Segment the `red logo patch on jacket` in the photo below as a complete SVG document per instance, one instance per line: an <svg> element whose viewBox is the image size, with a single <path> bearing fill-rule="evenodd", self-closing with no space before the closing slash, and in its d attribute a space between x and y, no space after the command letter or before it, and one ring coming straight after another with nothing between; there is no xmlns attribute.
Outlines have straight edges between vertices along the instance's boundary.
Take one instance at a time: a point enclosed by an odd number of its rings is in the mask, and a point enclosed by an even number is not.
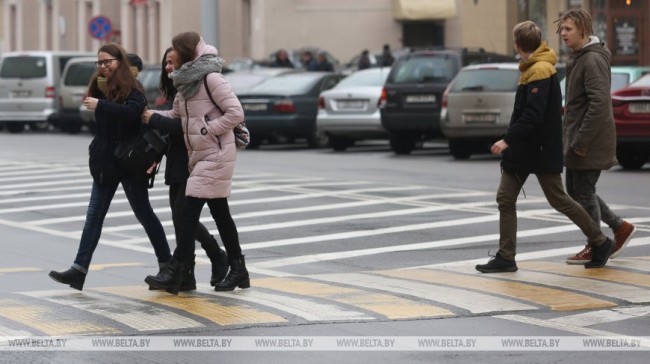
<svg viewBox="0 0 650 364"><path fill-rule="evenodd" d="M530 92L531 94L535 94L538 93L539 89L537 88L532 88Z"/></svg>

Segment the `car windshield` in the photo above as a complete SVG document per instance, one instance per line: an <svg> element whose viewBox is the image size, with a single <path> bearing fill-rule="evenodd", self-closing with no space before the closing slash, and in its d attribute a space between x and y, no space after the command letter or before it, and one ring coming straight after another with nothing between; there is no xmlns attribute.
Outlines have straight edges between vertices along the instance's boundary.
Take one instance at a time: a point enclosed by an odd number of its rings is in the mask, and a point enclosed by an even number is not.
<svg viewBox="0 0 650 364"><path fill-rule="evenodd" d="M138 73L138 79L142 84L144 88L148 90L155 89L158 87L160 81L161 71L159 68L145 68Z"/></svg>
<svg viewBox="0 0 650 364"><path fill-rule="evenodd" d="M627 73L616 73L612 72L611 77L611 87L610 91L612 92L622 88L626 86L630 83L630 75Z"/></svg>
<svg viewBox="0 0 650 364"><path fill-rule="evenodd" d="M0 70L0 78L19 78L23 79L36 78L41 78L46 76L46 61L45 57L23 56L18 56L14 57L7 57L2 62L2 67Z"/></svg>
<svg viewBox="0 0 650 364"><path fill-rule="evenodd" d="M391 83L414 83L437 82L449 82L453 78L457 71L455 59L444 55L438 56L414 57L405 59L396 66L391 76Z"/></svg>
<svg viewBox="0 0 650 364"><path fill-rule="evenodd" d="M93 62L89 62L85 63L79 63L71 64L68 68L64 82L65 85L70 86L88 86L90 80L93 75L97 69Z"/></svg>
<svg viewBox="0 0 650 364"><path fill-rule="evenodd" d="M274 77L269 79L254 87L250 91L250 93L286 94L289 95L304 94L315 85L322 76L320 74L308 73L301 73L299 74L293 74L284 76Z"/></svg>
<svg viewBox="0 0 650 364"><path fill-rule="evenodd" d="M638 87L650 87L650 74L642 77L638 80L634 82L631 86Z"/></svg>
<svg viewBox="0 0 650 364"><path fill-rule="evenodd" d="M388 68L384 69L374 69L370 71L364 71L356 72L341 81L335 88L338 89L354 87L373 86L382 86L385 82L389 73L389 69Z"/></svg>
<svg viewBox="0 0 650 364"><path fill-rule="evenodd" d="M451 87L449 92L478 91L516 91L519 74L519 69L508 69L486 68L484 69L474 69L461 71L456 78Z"/></svg>
<svg viewBox="0 0 650 364"><path fill-rule="evenodd" d="M235 94L246 91L259 84L270 77L269 75L257 74L245 73L247 74L235 73L230 73L223 76L227 79L227 80Z"/></svg>

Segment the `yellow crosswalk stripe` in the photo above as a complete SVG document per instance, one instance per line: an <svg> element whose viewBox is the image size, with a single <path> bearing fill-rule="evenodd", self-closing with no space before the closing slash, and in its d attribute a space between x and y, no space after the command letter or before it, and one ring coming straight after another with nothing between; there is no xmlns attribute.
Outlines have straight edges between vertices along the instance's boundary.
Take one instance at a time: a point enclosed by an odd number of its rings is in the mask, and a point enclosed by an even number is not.
<svg viewBox="0 0 650 364"><path fill-rule="evenodd" d="M549 262L532 262L523 262L518 266L525 269L567 275L577 277L590 278L619 283L628 284L646 287L650 287L650 279L647 274L643 274L604 267L599 269L586 269L581 265L572 265Z"/></svg>
<svg viewBox="0 0 650 364"><path fill-rule="evenodd" d="M440 270L428 269L406 269L404 270L378 271L372 273L401 278L411 279L436 284L442 284L457 287L461 287L515 298L548 307L553 310L559 311L600 308L617 306L615 303L580 294L557 289L511 281L500 280L496 275L481 276L451 273ZM510 273L512 279L516 279L516 273Z"/></svg>
<svg viewBox="0 0 650 364"><path fill-rule="evenodd" d="M51 307L39 304L27 304L19 300L9 299L0 299L0 316L4 317L8 319L39 331L47 335L96 335L117 334L121 332L117 329L88 321L82 321L75 315L70 314L61 310L55 310Z"/></svg>
<svg viewBox="0 0 650 364"><path fill-rule="evenodd" d="M11 273L32 272L42 271L43 270L38 268L32 267L16 267L14 268L0 268L0 274Z"/></svg>
<svg viewBox="0 0 650 364"><path fill-rule="evenodd" d="M427 317L437 317L454 315L450 310L417 302L392 295L362 290L317 282L312 282L295 278L264 278L253 280L252 286L299 295L321 298L361 308L384 316L390 319L405 319Z"/></svg>
<svg viewBox="0 0 650 364"><path fill-rule="evenodd" d="M244 304L228 304L214 301L219 299L198 296L193 293L182 293L177 296L175 296L163 291L149 291L146 287L140 286L120 286L118 287L108 287L96 288L95 290L158 304L185 311L191 314L207 319L220 325L275 323L287 322L285 319L273 313L265 312Z"/></svg>
<svg viewBox="0 0 650 364"><path fill-rule="evenodd" d="M89 268L90 271L98 271L110 268L130 267L139 266L144 266L145 264L146 263L138 262L127 262L123 263L117 263L95 264L91 264Z"/></svg>

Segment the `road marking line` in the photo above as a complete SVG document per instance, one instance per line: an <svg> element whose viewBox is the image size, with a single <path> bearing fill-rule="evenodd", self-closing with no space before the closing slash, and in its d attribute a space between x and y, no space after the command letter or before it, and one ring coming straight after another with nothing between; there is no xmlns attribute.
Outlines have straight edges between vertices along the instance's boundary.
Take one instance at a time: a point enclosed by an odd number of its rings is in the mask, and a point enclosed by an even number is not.
<svg viewBox="0 0 650 364"><path fill-rule="evenodd" d="M578 327L584 327L615 322L649 316L650 314L650 307L646 306L639 306L637 307L618 307L606 310L601 310L565 316L550 319L546 320L547 322Z"/></svg>
<svg viewBox="0 0 650 364"><path fill-rule="evenodd" d="M442 284L451 286L471 289L518 299L548 307L554 311L562 311L611 307L616 306L615 303L595 298L587 295L513 281L504 281L491 276L481 276L452 273L440 270L427 269L405 270L381 271L376 271L372 273L400 278L416 280L436 284ZM518 272L510 273L513 279L517 279Z"/></svg>
<svg viewBox="0 0 650 364"><path fill-rule="evenodd" d="M42 269L34 267L16 267L14 268L0 268L0 274L12 273L23 272L33 272L42 271Z"/></svg>
<svg viewBox="0 0 650 364"><path fill-rule="evenodd" d="M50 181L55 178L72 177L79 177L84 176L86 177L90 174L86 171L82 172L71 173L53 174L39 174L35 176L31 175L20 177L0 178L0 183L3 183L15 181L21 181L30 180L28 181L36 180L40 180L44 179Z"/></svg>
<svg viewBox="0 0 650 364"><path fill-rule="evenodd" d="M391 295L338 286L317 282L311 282L295 278L261 278L252 280L253 286L305 296L316 297L362 308L369 311L377 313L391 319L405 319L427 317L436 317L454 315L449 310L423 304L410 300Z"/></svg>
<svg viewBox="0 0 650 364"><path fill-rule="evenodd" d="M496 296L445 286L415 282L407 280L376 276L370 275L374 272L359 273L323 274L307 276L312 279L329 282L385 291L395 294L403 294L460 308L473 313L483 314L493 312L532 310L536 311L537 307ZM453 312L449 312L450 317Z"/></svg>
<svg viewBox="0 0 650 364"><path fill-rule="evenodd" d="M50 307L36 304L26 304L20 300L6 299L0 299L0 316L4 317L12 321L17 322L51 336L68 335L97 335L116 334L121 332L117 329L99 324L79 320L77 315L64 312L62 309L54 310Z"/></svg>
<svg viewBox="0 0 650 364"><path fill-rule="evenodd" d="M567 275L574 277L589 278L618 283L646 287L650 287L650 279L648 279L648 275L629 271L624 271L616 269L611 269L615 260L610 260L607 267L596 269L586 269L581 265L568 265L563 263L545 262L537 261L520 263L518 267L530 270L534 270L543 272ZM630 268L629 262L638 263L632 259L627 259L619 261L617 267L626 268ZM619 257L617 260L621 260Z"/></svg>
<svg viewBox="0 0 650 364"><path fill-rule="evenodd" d="M89 312L113 320L140 331L173 330L206 327L203 324L165 309L135 301L110 295L94 293L85 289L83 295L73 291L52 291L21 292L21 294Z"/></svg>
<svg viewBox="0 0 650 364"><path fill-rule="evenodd" d="M140 262L124 262L122 263L117 263L95 264L91 264L89 268L90 271L98 271L112 268L121 267L127 267L144 266L147 264Z"/></svg>
<svg viewBox="0 0 650 364"><path fill-rule="evenodd" d="M237 290L233 292L215 292L212 287L206 284L201 284L196 286L204 293L230 299L241 300L267 306L302 318L308 321L343 321L366 320L373 320L374 318L364 313L348 309L344 309L335 305L319 303L311 299L305 299L292 297L284 295L265 292L258 290Z"/></svg>
<svg viewBox="0 0 650 364"><path fill-rule="evenodd" d="M32 333L28 331L18 329L14 329L10 327L2 325L0 325L0 337L28 337L37 336Z"/></svg>
<svg viewBox="0 0 650 364"><path fill-rule="evenodd" d="M150 291L141 286L121 286L117 287L104 287L94 289L97 291L108 293L158 304L178 309L214 322L220 325L254 324L273 323L278 323L287 322L284 318L272 313L262 311L244 304L236 305L219 302L215 302L205 297L185 293L175 296L163 291Z"/></svg>
<svg viewBox="0 0 650 364"><path fill-rule="evenodd" d="M492 277L520 282L524 282L554 287L559 287L573 291L584 292L622 300L633 303L650 303L650 290L630 285L620 284L626 280L617 280L616 283L606 282L602 280L594 279L598 273L593 272L585 273L585 271L597 271L601 269L588 270L581 266L574 266L568 267L567 273L572 276L558 274L561 272L542 272L530 271L525 269L526 265L521 265L519 270L515 274L505 273L494 273L489 275L490 279ZM466 267L453 267L452 270L461 273L465 273L469 270L473 271L474 269ZM608 272L600 271L601 276L616 273L609 270ZM624 279L623 275L617 275Z"/></svg>
<svg viewBox="0 0 650 364"><path fill-rule="evenodd" d="M642 338L619 334L618 333L601 330L592 329L583 327L578 327L555 322L549 322L546 320L523 316L517 315L499 315L493 317L497 318L526 324L543 327L575 333L587 336L614 337L626 338L629 340L637 340L645 347L650 346L650 340Z"/></svg>

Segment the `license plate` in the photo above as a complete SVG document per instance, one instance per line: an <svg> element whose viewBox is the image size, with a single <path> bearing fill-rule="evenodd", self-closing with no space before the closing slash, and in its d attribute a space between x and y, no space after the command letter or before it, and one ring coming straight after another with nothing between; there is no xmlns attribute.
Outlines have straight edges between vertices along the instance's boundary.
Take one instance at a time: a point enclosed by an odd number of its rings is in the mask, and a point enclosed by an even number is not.
<svg viewBox="0 0 650 364"><path fill-rule="evenodd" d="M497 115L493 114L464 114L464 121L467 123L496 123L497 119Z"/></svg>
<svg viewBox="0 0 650 364"><path fill-rule="evenodd" d="M14 98L20 98L29 97L31 94L31 92L27 90L15 90L11 92L11 97Z"/></svg>
<svg viewBox="0 0 650 364"><path fill-rule="evenodd" d="M434 95L407 95L405 101L408 103L435 103L436 101L436 96Z"/></svg>
<svg viewBox="0 0 650 364"><path fill-rule="evenodd" d="M630 113L650 113L650 103L630 103L628 109Z"/></svg>
<svg viewBox="0 0 650 364"><path fill-rule="evenodd" d="M336 102L339 109L363 109L365 106L365 102L361 100L340 100Z"/></svg>
<svg viewBox="0 0 650 364"><path fill-rule="evenodd" d="M260 103L262 104L249 104L244 103L242 106L243 110L248 111L264 111L268 110L268 105L266 104Z"/></svg>

